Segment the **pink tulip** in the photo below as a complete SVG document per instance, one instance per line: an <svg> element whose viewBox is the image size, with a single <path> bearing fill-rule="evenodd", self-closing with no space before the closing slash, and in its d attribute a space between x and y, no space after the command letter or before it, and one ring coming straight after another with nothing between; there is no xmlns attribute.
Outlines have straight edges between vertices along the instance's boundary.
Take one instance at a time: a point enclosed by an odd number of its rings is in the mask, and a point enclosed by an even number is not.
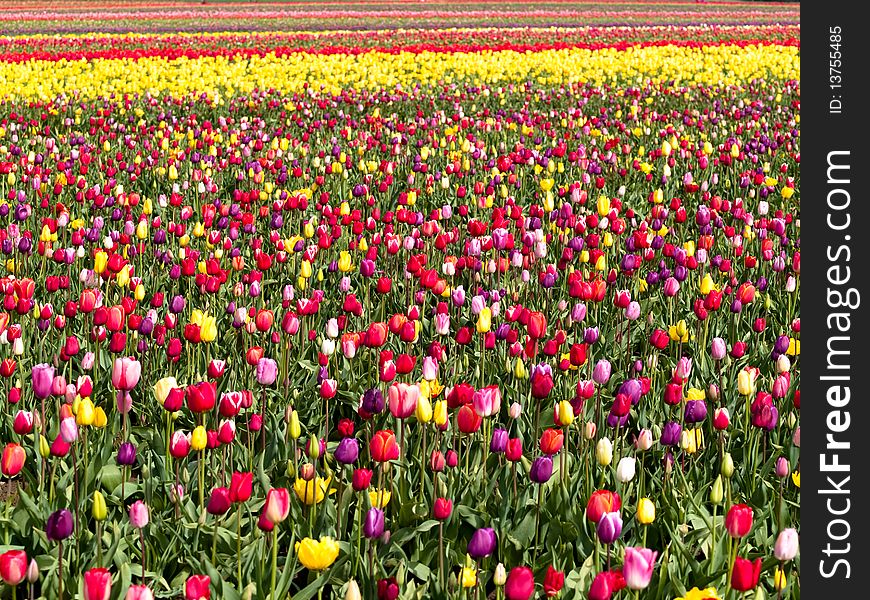
<svg viewBox="0 0 870 600"><path fill-rule="evenodd" d="M147 506L143 501L140 500L133 503L129 508L129 513L130 521L134 528L141 529L145 527L149 522L149 510Z"/></svg>
<svg viewBox="0 0 870 600"><path fill-rule="evenodd" d="M129 357L120 357L115 359L112 372L112 384L117 390L128 391L132 390L138 382L141 376L141 363L136 359Z"/></svg>
<svg viewBox="0 0 870 600"><path fill-rule="evenodd" d="M154 596L150 589L145 585L131 585L126 593L125 600L154 600Z"/></svg>
<svg viewBox="0 0 870 600"><path fill-rule="evenodd" d="M400 419L404 419L415 413L420 394L420 388L416 384L394 383L389 389L388 395L389 399L389 409L393 416Z"/></svg>
<svg viewBox="0 0 870 600"><path fill-rule="evenodd" d="M290 497L287 488L271 488L268 492L264 508L264 516L273 525L280 523L288 517L290 508Z"/></svg>
<svg viewBox="0 0 870 600"><path fill-rule="evenodd" d="M492 385L476 391L472 401L475 412L482 417L488 417L498 413L501 405L501 392L498 386Z"/></svg>
<svg viewBox="0 0 870 600"><path fill-rule="evenodd" d="M649 585L653 572L656 558L658 553L646 548L640 547L627 547L625 550L625 557L622 571L627 587L633 590L639 590L644 589Z"/></svg>

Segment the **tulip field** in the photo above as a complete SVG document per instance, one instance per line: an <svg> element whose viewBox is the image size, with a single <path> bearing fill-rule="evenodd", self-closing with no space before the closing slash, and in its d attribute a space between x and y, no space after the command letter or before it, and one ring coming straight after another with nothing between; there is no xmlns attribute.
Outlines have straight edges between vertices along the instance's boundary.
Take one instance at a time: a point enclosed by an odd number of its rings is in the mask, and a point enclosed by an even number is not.
<svg viewBox="0 0 870 600"><path fill-rule="evenodd" d="M0 573L0 598L248 600L613 599L722 600L800 597L800 13L797 4L668 1L583 3L482 0L460 7L444 2L45 1L11 0L0 14Z"/></svg>

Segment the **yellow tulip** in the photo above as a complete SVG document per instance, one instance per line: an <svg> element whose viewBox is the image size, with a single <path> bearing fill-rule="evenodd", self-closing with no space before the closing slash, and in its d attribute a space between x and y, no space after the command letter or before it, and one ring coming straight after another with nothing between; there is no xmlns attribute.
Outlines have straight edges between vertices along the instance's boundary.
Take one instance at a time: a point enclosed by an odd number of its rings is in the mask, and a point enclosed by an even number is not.
<svg viewBox="0 0 870 600"><path fill-rule="evenodd" d="M205 316L202 321L200 333L200 339L204 342L213 342L217 336L217 331L216 318L212 316Z"/></svg>
<svg viewBox="0 0 870 600"><path fill-rule="evenodd" d="M574 419L574 411L570 402L566 400L561 400L557 406L557 412L559 424L564 427L572 424Z"/></svg>
<svg viewBox="0 0 870 600"><path fill-rule="evenodd" d="M321 503L325 498L329 488L330 478L325 479L318 476L316 479L309 481L299 478L297 478L294 484L294 491L301 502L309 506Z"/></svg>
<svg viewBox="0 0 870 600"><path fill-rule="evenodd" d="M754 395L756 388L755 378L752 372L743 369L738 374L738 391L741 395L748 396Z"/></svg>
<svg viewBox="0 0 870 600"><path fill-rule="evenodd" d="M351 258L350 253L346 251L341 251L339 256L338 265L339 271L345 273L351 271L354 267Z"/></svg>
<svg viewBox="0 0 870 600"><path fill-rule="evenodd" d="M435 423L438 427L442 427L448 422L447 404L446 400L439 400L434 403L433 418Z"/></svg>
<svg viewBox="0 0 870 600"><path fill-rule="evenodd" d="M474 588L477 584L477 575L475 567L463 567L461 573L461 584L463 588Z"/></svg>
<svg viewBox="0 0 870 600"><path fill-rule="evenodd" d="M94 259L94 272L98 274L102 274L106 269L108 260L108 256L106 252L101 250L96 253Z"/></svg>
<svg viewBox="0 0 870 600"><path fill-rule="evenodd" d="M76 423L80 426L89 426L93 424L95 419L95 410L93 402L88 398L84 398L79 402L76 414Z"/></svg>
<svg viewBox="0 0 870 600"><path fill-rule="evenodd" d="M92 515L95 520L102 521L107 518L107 507L105 499L102 493L99 490L95 491L93 496Z"/></svg>
<svg viewBox="0 0 870 600"><path fill-rule="evenodd" d="M701 294L706 295L710 293L714 288L714 283L711 276L708 272L701 281L699 285L700 290Z"/></svg>
<svg viewBox="0 0 870 600"><path fill-rule="evenodd" d="M314 571L321 571L332 565L338 557L340 550L340 544L330 537L321 537L319 541L307 537L296 543L295 550L300 562L308 569Z"/></svg>
<svg viewBox="0 0 870 600"><path fill-rule="evenodd" d="M391 499L391 491L378 489L369 492L369 497L371 505L375 508L384 509L389 503Z"/></svg>
<svg viewBox="0 0 870 600"><path fill-rule="evenodd" d="M525 379L528 375L527 370L521 358L518 356L515 362L513 371L514 375L517 379Z"/></svg>
<svg viewBox="0 0 870 600"><path fill-rule="evenodd" d="M433 417L433 408L428 396L425 397L421 395L418 401L415 411L415 415L418 421L422 423L427 423L431 421Z"/></svg>
<svg viewBox="0 0 870 600"><path fill-rule="evenodd" d="M638 503L636 515L638 522L645 525L651 524L655 519L656 512L655 505L651 499L647 498L641 498Z"/></svg>
<svg viewBox="0 0 870 600"><path fill-rule="evenodd" d="M107 426L107 416L104 410L101 406L95 407L93 426L97 428L103 428Z"/></svg>
<svg viewBox="0 0 870 600"><path fill-rule="evenodd" d="M207 442L207 433L204 426L200 425L194 429L191 435L191 448L195 451L201 451L206 448Z"/></svg>
<svg viewBox="0 0 870 600"><path fill-rule="evenodd" d="M490 331L491 327L491 309L488 307L484 307L481 311L478 316L479 317L476 325L476 329L478 333L485 333Z"/></svg>

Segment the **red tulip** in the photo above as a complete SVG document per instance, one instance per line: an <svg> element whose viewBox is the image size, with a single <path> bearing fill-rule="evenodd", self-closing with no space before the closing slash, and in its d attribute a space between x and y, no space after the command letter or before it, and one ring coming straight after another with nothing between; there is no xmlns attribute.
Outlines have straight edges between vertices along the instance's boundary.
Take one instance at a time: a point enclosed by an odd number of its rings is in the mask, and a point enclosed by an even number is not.
<svg viewBox="0 0 870 600"><path fill-rule="evenodd" d="M459 409L457 416L457 424L460 431L465 434L469 434L477 432L480 428L482 423L482 417L476 413L472 405L466 404Z"/></svg>
<svg viewBox="0 0 870 600"><path fill-rule="evenodd" d="M448 520L452 512L452 501L445 498L437 498L434 503L433 510L433 515L435 519L443 521Z"/></svg>
<svg viewBox="0 0 870 600"><path fill-rule="evenodd" d="M24 580L28 569L28 560L26 552L22 550L9 550L0 555L0 577L9 586L16 586Z"/></svg>
<svg viewBox="0 0 870 600"><path fill-rule="evenodd" d="M226 366L226 361L214 359L209 362L208 368L207 372L209 377L213 379L218 379L223 376Z"/></svg>
<svg viewBox="0 0 870 600"><path fill-rule="evenodd" d="M597 523L605 513L620 511L621 504L621 500L618 494L607 490L596 490L591 496L587 504L586 513L587 519L592 522Z"/></svg>
<svg viewBox="0 0 870 600"><path fill-rule="evenodd" d="M366 490L370 485L373 475L373 471L368 469L360 468L354 470L352 477L352 486L354 490L358 492Z"/></svg>
<svg viewBox="0 0 870 600"><path fill-rule="evenodd" d="M214 408L216 401L216 384L212 382L201 382L193 385L189 385L186 389L186 396L189 409L196 413L202 413L210 411Z"/></svg>
<svg viewBox="0 0 870 600"><path fill-rule="evenodd" d="M683 400L683 389L681 384L672 382L667 384L666 383L664 400L666 404L673 406L680 404Z"/></svg>
<svg viewBox="0 0 870 600"><path fill-rule="evenodd" d="M731 587L736 590L742 592L753 589L758 585L761 568L761 557L751 561L741 557L737 557L734 564L731 577Z"/></svg>
<svg viewBox="0 0 870 600"><path fill-rule="evenodd" d="M176 412L182 408L185 395L185 391L180 388L172 388L164 401L163 408L168 412Z"/></svg>
<svg viewBox="0 0 870 600"><path fill-rule="evenodd" d="M548 566L543 585L545 593L549 597L555 597L561 590L564 586L565 580L564 572L555 570L552 566Z"/></svg>
<svg viewBox="0 0 870 600"><path fill-rule="evenodd" d="M13 431L19 435L28 435L33 431L34 423L34 415L32 412L28 411L19 410L16 415L13 421Z"/></svg>
<svg viewBox="0 0 870 600"><path fill-rule="evenodd" d="M572 344L569 352L570 356L570 364L579 367L586 363L587 357L587 348L586 344Z"/></svg>
<svg viewBox="0 0 870 600"><path fill-rule="evenodd" d="M552 371L549 365L544 364L535 366L532 370L530 378L532 397L539 399L543 399L547 397L552 390L554 386Z"/></svg>
<svg viewBox="0 0 870 600"><path fill-rule="evenodd" d="M370 325L365 334L363 342L366 347L378 348L384 345L388 331L386 322L378 322Z"/></svg>
<svg viewBox="0 0 870 600"><path fill-rule="evenodd" d="M185 600L210 600L210 577L207 575L192 575L186 580L185 587Z"/></svg>
<svg viewBox="0 0 870 600"><path fill-rule="evenodd" d="M250 472L234 472L232 476L229 490L230 498L233 503L244 502L248 500L252 494L252 480L253 474Z"/></svg>
<svg viewBox="0 0 870 600"><path fill-rule="evenodd" d="M530 312L528 316L528 322L527 327L529 334L532 338L537 340L546 337L547 333L547 323L546 316L540 312Z"/></svg>
<svg viewBox="0 0 870 600"><path fill-rule="evenodd" d="M104 568L93 568L84 573L84 583L83 588L85 600L109 600L111 593L112 581L112 576L108 569Z"/></svg>
<svg viewBox="0 0 870 600"><path fill-rule="evenodd" d="M515 567L510 572L507 577L504 588L506 600L528 600L534 592L535 584L533 571L528 567Z"/></svg>
<svg viewBox="0 0 870 600"><path fill-rule="evenodd" d="M505 452L506 459L512 462L517 462L521 460L523 454L522 439L520 438L512 438L508 440Z"/></svg>
<svg viewBox="0 0 870 600"><path fill-rule="evenodd" d="M26 453L23 447L15 443L8 443L5 447L2 453L2 459L0 459L0 469L5 477L14 477L20 473L23 468L26 458Z"/></svg>
<svg viewBox="0 0 870 600"><path fill-rule="evenodd" d="M390 430L380 430L375 435L372 440L370 448L372 459L378 462L387 462L399 459L399 447L394 433Z"/></svg>
<svg viewBox="0 0 870 600"><path fill-rule="evenodd" d="M455 409L463 405L472 403L475 395L475 391L474 387L467 383L459 383L448 390L446 397L448 408Z"/></svg>
<svg viewBox="0 0 870 600"><path fill-rule="evenodd" d="M670 339L666 331L659 329L655 329L652 333L650 337L650 342L653 346L659 350L666 348L670 340Z"/></svg>
<svg viewBox="0 0 870 600"><path fill-rule="evenodd" d="M624 588L626 584L621 571L606 571L600 573L595 577L588 593L588 600L610 600L613 594Z"/></svg>
<svg viewBox="0 0 870 600"><path fill-rule="evenodd" d="M0 376L7 378L11 377L14 373L16 369L16 361L11 358L7 358L0 361Z"/></svg>
<svg viewBox="0 0 870 600"><path fill-rule="evenodd" d="M229 489L224 487L218 487L213 490L207 504L206 508L208 513L214 515L222 515L228 512L232 504L231 494Z"/></svg>
<svg viewBox="0 0 870 600"><path fill-rule="evenodd" d="M170 453L174 458L178 459L186 457L190 450L190 436L181 431L175 431L170 440Z"/></svg>
<svg viewBox="0 0 870 600"><path fill-rule="evenodd" d="M553 455L559 452L563 446L564 438L563 430L553 428L544 431L541 437L539 445L542 452L548 455Z"/></svg>
<svg viewBox="0 0 870 600"><path fill-rule="evenodd" d="M731 506L726 516L725 523L726 529L732 538L741 538L747 535L752 528L753 518L753 512L752 508L745 504L737 504Z"/></svg>

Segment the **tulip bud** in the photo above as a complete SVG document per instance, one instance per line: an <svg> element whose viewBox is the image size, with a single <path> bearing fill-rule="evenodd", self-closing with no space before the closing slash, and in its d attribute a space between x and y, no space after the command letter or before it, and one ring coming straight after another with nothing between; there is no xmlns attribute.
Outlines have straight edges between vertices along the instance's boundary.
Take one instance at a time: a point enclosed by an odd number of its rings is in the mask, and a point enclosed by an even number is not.
<svg viewBox="0 0 870 600"><path fill-rule="evenodd" d="M720 471L721 475L726 478L730 479L733 474L734 470L734 465L733 460L730 454L727 451L723 457Z"/></svg>
<svg viewBox="0 0 870 600"><path fill-rule="evenodd" d="M606 436L605 438L600 439L596 445L596 458L600 466L607 466L612 462L613 454L613 448L612 443Z"/></svg>
<svg viewBox="0 0 870 600"><path fill-rule="evenodd" d="M347 589L345 595L344 600L362 600L361 592L359 587L355 580L351 579L348 583Z"/></svg>
<svg viewBox="0 0 870 600"><path fill-rule="evenodd" d="M597 427L595 423L591 421L588 421L585 426L585 430L584 434L586 439L590 440L594 439L597 431Z"/></svg>
<svg viewBox="0 0 870 600"><path fill-rule="evenodd" d="M639 451L645 451L650 449L653 443L653 439L652 432L648 429L642 429L639 433L636 441L635 446Z"/></svg>
<svg viewBox="0 0 870 600"><path fill-rule="evenodd" d="M26 576L27 579L30 584L36 583L39 579L40 575L39 567L35 560L36 559L31 559L27 569Z"/></svg>
<svg viewBox="0 0 870 600"><path fill-rule="evenodd" d="M718 475L711 488L710 495L710 499L711 503L717 506L722 502L724 495L722 476Z"/></svg>
<svg viewBox="0 0 870 600"><path fill-rule="evenodd" d="M506 569L503 564L499 562L494 571L493 578L493 584L499 587L504 586L507 579Z"/></svg>
<svg viewBox="0 0 870 600"><path fill-rule="evenodd" d="M288 427L288 432L291 438L295 440L301 436L301 427L299 419L298 414L294 409L290 416Z"/></svg>
<svg viewBox="0 0 870 600"><path fill-rule="evenodd" d="M318 438L312 434L309 439L307 446L308 446L308 454L311 459L316 461L320 456L320 442Z"/></svg>
<svg viewBox="0 0 870 600"><path fill-rule="evenodd" d="M622 457L618 463L616 473L617 480L622 483L628 483L634 478L636 470L636 459L633 457Z"/></svg>
<svg viewBox="0 0 870 600"><path fill-rule="evenodd" d="M42 435L40 435L39 444L39 448L40 456L45 459L49 458L51 456L51 452L50 445L47 439Z"/></svg>
<svg viewBox="0 0 870 600"><path fill-rule="evenodd" d="M93 498L92 515L95 520L100 521L107 519L107 507L105 499L101 492L98 490L94 492Z"/></svg>

